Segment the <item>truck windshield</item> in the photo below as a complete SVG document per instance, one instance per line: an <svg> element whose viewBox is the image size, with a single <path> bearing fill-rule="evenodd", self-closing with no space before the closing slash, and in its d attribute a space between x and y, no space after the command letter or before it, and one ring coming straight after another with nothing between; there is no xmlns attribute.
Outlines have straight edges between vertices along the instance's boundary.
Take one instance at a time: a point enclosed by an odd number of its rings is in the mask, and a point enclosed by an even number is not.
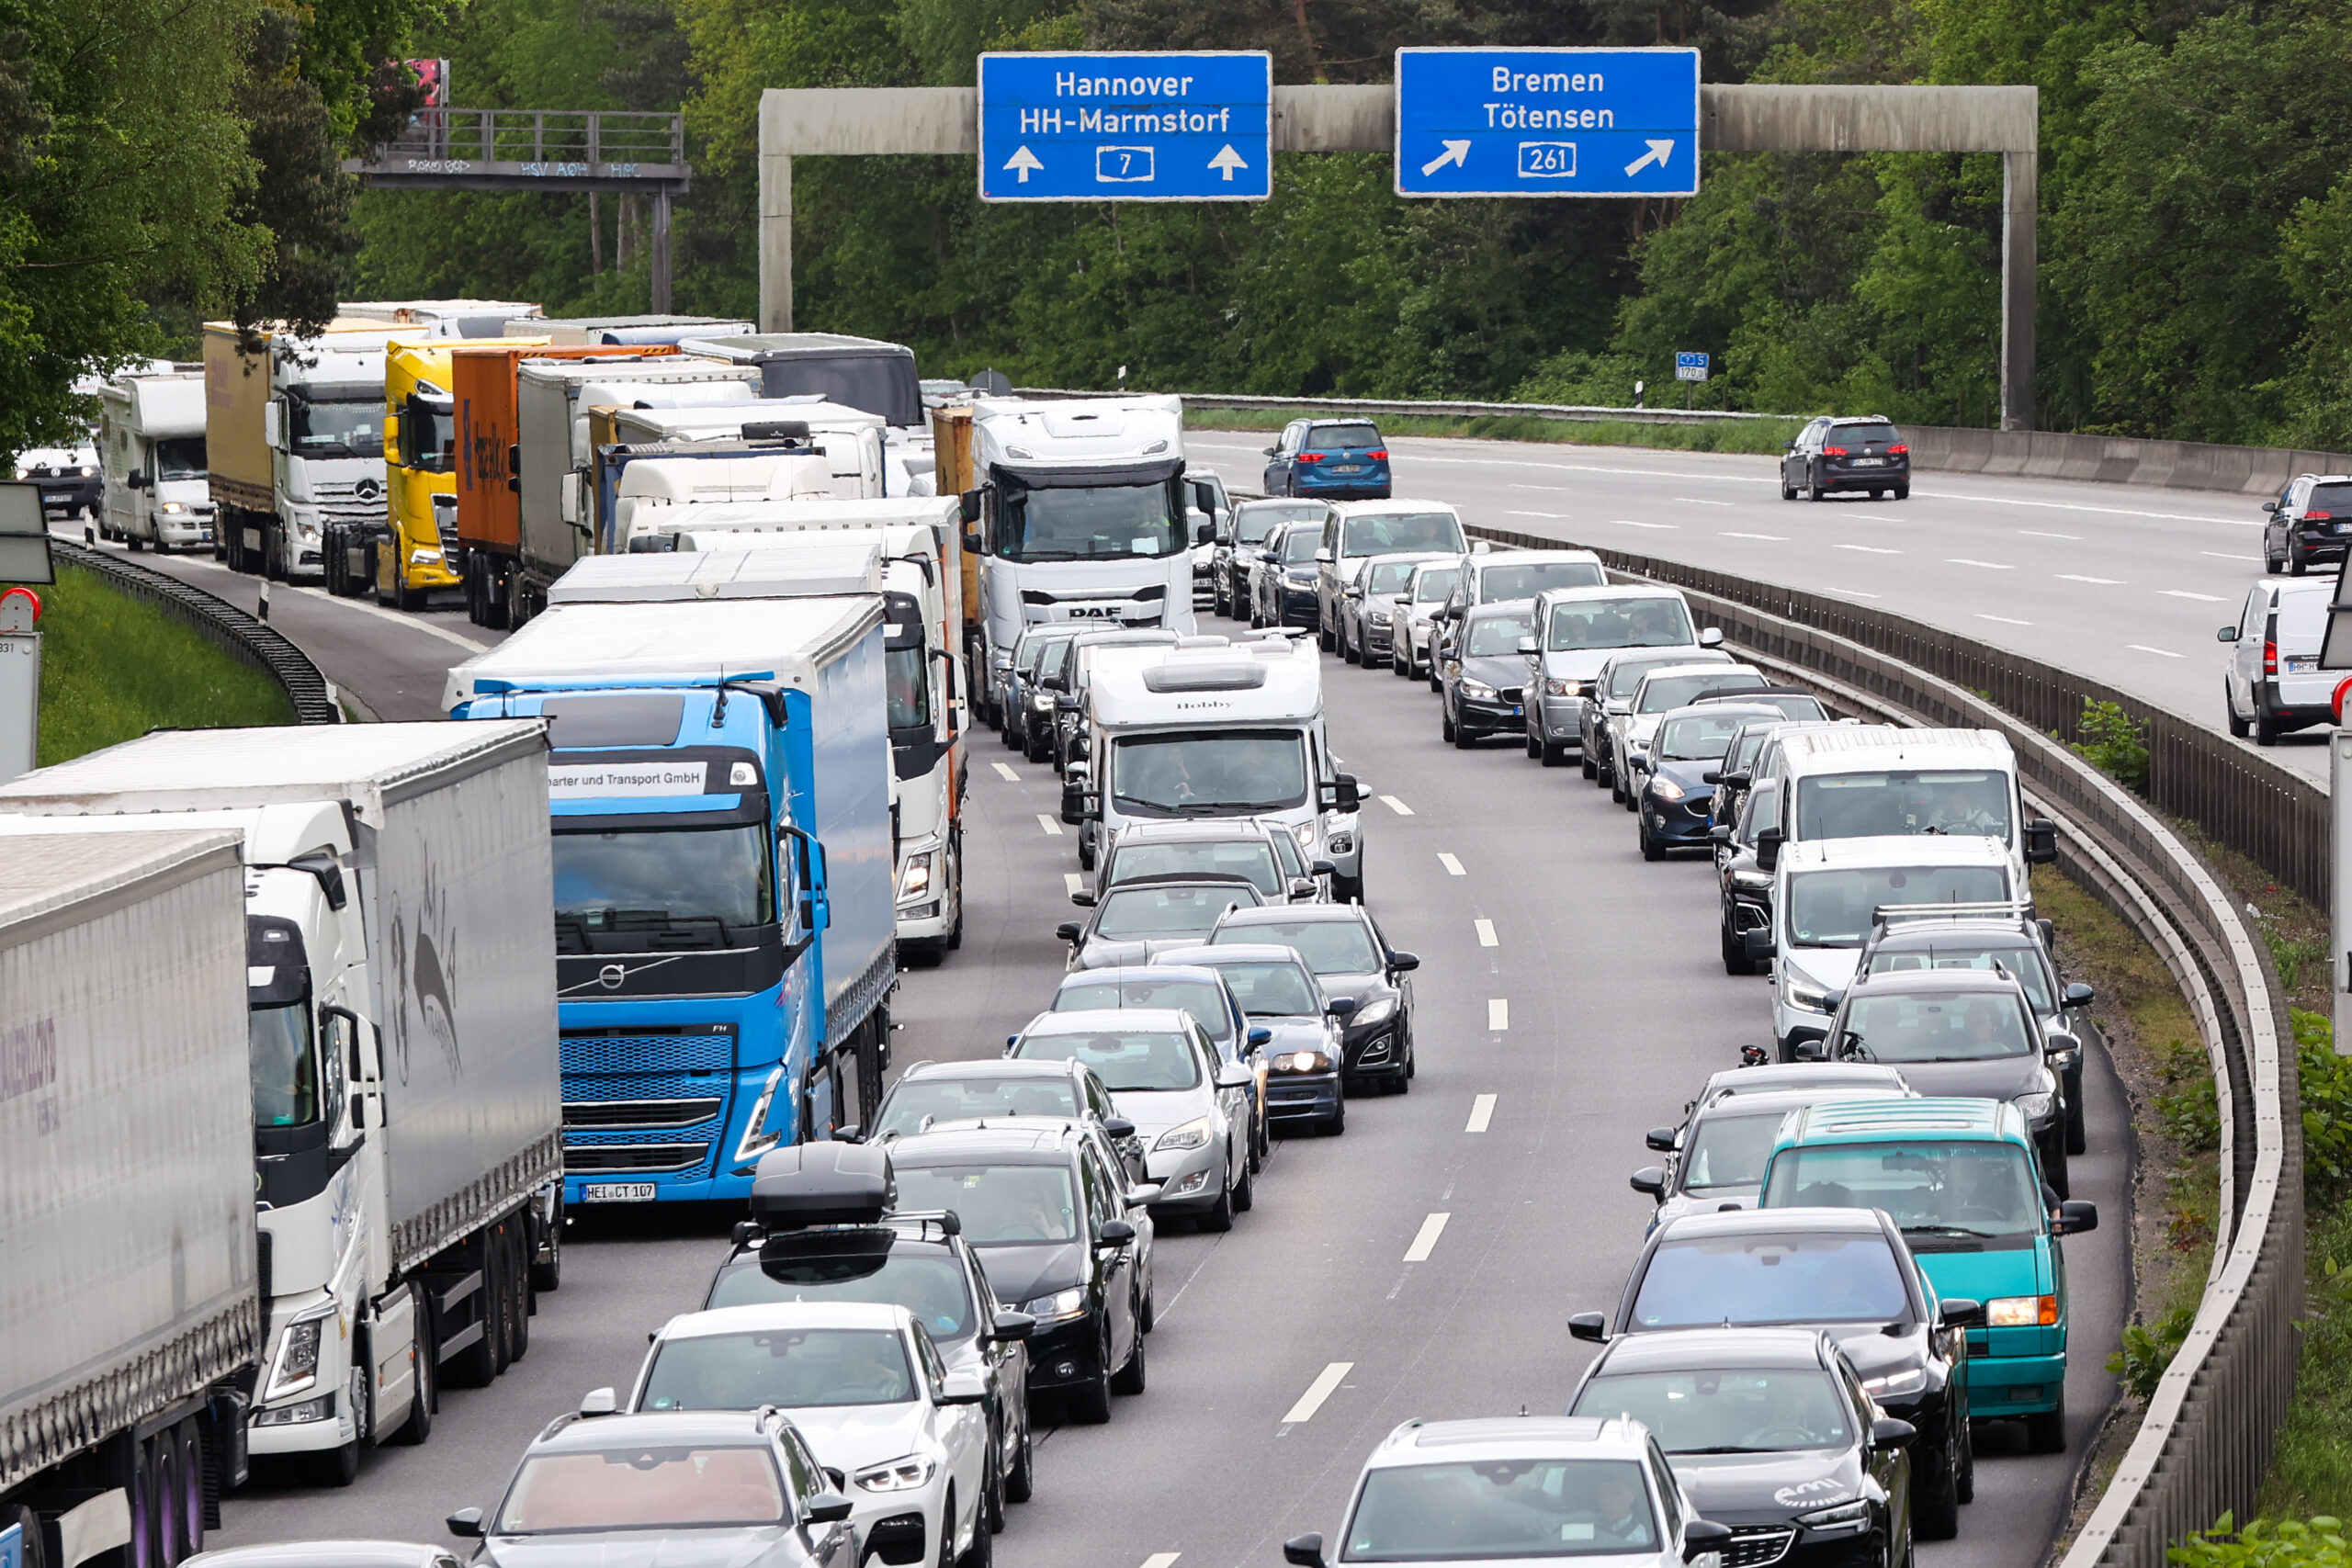
<svg viewBox="0 0 2352 1568"><path fill-rule="evenodd" d="M381 400L313 401L304 399L287 400L290 456L333 459L336 457L379 458L383 456Z"/></svg>
<svg viewBox="0 0 2352 1568"><path fill-rule="evenodd" d="M154 447L154 470L157 482L204 479L208 473L207 442L201 435L159 439Z"/></svg>
<svg viewBox="0 0 2352 1568"><path fill-rule="evenodd" d="M746 930L775 922L772 862L765 829L757 824L715 828L555 832L551 842L559 952L572 953L694 949L736 945Z"/></svg>
<svg viewBox="0 0 2352 1568"><path fill-rule="evenodd" d="M1146 485L1031 489L1014 488L1004 491L995 543L998 557L1016 562L1034 562L1168 557L1187 548L1186 509L1174 479Z"/></svg>
<svg viewBox="0 0 2352 1568"><path fill-rule="evenodd" d="M1305 802L1309 781L1303 735L1295 730L1243 731L1119 738L1113 749L1110 788L1117 804L1144 815L1173 816L1237 814L1279 809Z"/></svg>
<svg viewBox="0 0 2352 1568"><path fill-rule="evenodd" d="M925 651L922 647L885 651L885 668L888 695L888 723L890 729L928 728L931 723Z"/></svg>
<svg viewBox="0 0 2352 1568"><path fill-rule="evenodd" d="M1929 833L1984 836L2009 842L2011 784L2006 772L1989 770L1895 771L1815 775L1800 781L1797 795L1797 839L1805 840Z"/></svg>
<svg viewBox="0 0 2352 1568"><path fill-rule="evenodd" d="M309 1005L296 1002L283 1005L254 1008L249 1010L250 1072L254 1126L262 1128L283 1128L314 1124L321 1115L317 1062L312 1049Z"/></svg>

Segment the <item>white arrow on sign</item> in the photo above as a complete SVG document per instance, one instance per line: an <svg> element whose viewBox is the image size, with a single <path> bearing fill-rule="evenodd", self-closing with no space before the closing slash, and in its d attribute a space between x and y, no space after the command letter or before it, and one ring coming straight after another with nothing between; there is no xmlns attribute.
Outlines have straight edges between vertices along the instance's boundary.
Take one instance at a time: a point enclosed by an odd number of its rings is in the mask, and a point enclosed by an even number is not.
<svg viewBox="0 0 2352 1568"><path fill-rule="evenodd" d="M1237 170L1246 169L1250 166L1231 144L1227 144L1207 164L1210 168L1221 171L1223 178L1227 184L1231 182Z"/></svg>
<svg viewBox="0 0 2352 1568"><path fill-rule="evenodd" d="M1433 175L1440 169L1451 164L1466 167L1466 156L1471 145L1469 140L1442 140L1442 146L1444 150L1438 157L1421 166L1421 173L1426 177Z"/></svg>
<svg viewBox="0 0 2352 1568"><path fill-rule="evenodd" d="M1003 166L1006 170L1016 171L1018 184L1025 185L1032 172L1043 170L1043 163L1023 144L1017 150Z"/></svg>
<svg viewBox="0 0 2352 1568"><path fill-rule="evenodd" d="M1654 162L1662 168L1668 164L1674 143L1671 140L1651 140L1646 141L1648 151L1641 157L1625 166L1624 175L1631 176Z"/></svg>

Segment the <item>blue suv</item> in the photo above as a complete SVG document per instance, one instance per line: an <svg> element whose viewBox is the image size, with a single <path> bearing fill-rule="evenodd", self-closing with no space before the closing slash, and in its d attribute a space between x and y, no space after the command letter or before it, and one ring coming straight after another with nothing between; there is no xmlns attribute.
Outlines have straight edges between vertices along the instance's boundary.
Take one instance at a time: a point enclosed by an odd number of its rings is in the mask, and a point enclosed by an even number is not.
<svg viewBox="0 0 2352 1568"><path fill-rule="evenodd" d="M1297 420L1285 426L1277 444L1265 449L1269 461L1264 471L1264 491L1270 496L1307 496L1363 499L1387 499L1392 492L1387 447L1374 425L1363 420L1321 421Z"/></svg>

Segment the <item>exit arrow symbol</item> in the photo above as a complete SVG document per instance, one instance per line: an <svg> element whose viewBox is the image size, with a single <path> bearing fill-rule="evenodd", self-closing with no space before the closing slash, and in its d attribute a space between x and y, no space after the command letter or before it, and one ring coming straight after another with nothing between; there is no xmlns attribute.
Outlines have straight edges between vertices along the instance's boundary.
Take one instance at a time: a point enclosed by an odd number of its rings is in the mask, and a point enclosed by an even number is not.
<svg viewBox="0 0 2352 1568"><path fill-rule="evenodd" d="M1674 143L1671 140L1646 140L1648 152L1634 162L1625 166L1624 173L1629 177L1653 163L1663 168L1668 164Z"/></svg>
<svg viewBox="0 0 2352 1568"><path fill-rule="evenodd" d="M1421 174L1426 177L1433 175L1440 169L1451 164L1466 168L1466 156L1471 145L1469 140L1442 140L1442 153L1436 158L1421 166Z"/></svg>
<svg viewBox="0 0 2352 1568"><path fill-rule="evenodd" d="M1208 164L1210 168L1221 171L1224 181L1229 183L1233 180L1235 172L1250 167L1247 163L1232 145L1227 144Z"/></svg>
<svg viewBox="0 0 2352 1568"><path fill-rule="evenodd" d="M1006 170L1016 171L1018 184L1025 185L1032 172L1043 170L1043 163L1023 144L1017 150L1003 166Z"/></svg>

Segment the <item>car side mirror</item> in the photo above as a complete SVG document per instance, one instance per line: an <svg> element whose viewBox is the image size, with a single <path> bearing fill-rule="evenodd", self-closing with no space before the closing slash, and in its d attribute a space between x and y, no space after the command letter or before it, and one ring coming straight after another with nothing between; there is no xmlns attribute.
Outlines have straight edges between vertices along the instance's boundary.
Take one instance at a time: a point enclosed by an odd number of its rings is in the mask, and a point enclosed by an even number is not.
<svg viewBox="0 0 2352 1568"><path fill-rule="evenodd" d="M849 1144L857 1144L865 1141L865 1131L859 1124L850 1123L835 1129L832 1135L832 1141Z"/></svg>
<svg viewBox="0 0 2352 1568"><path fill-rule="evenodd" d="M1709 770L1702 773L1702 782L1710 785L1715 785L1721 783L1722 775L1719 770Z"/></svg>
<svg viewBox="0 0 2352 1568"><path fill-rule="evenodd" d="M1538 653L1538 646L1535 638L1528 637L1516 639L1516 650L1520 655L1532 657Z"/></svg>
<svg viewBox="0 0 2352 1568"><path fill-rule="evenodd" d="M1350 583L1343 588L1342 592L1344 597L1356 600L1361 600L1365 596L1363 588L1361 584Z"/></svg>
<svg viewBox="0 0 2352 1568"><path fill-rule="evenodd" d="M2225 644L2233 643L2239 639L2239 628L2234 626L2223 626L2217 631L2217 640Z"/></svg>
<svg viewBox="0 0 2352 1568"><path fill-rule="evenodd" d="M1775 956L1771 930L1766 927L1746 929L1741 934L1744 955L1750 960L1765 960Z"/></svg>
<svg viewBox="0 0 2352 1568"><path fill-rule="evenodd" d="M1272 1029L1262 1026L1251 1026L1246 1036L1246 1043L1252 1047L1261 1046L1270 1043L1272 1037Z"/></svg>
<svg viewBox="0 0 2352 1568"><path fill-rule="evenodd" d="M1713 649L1720 646L1724 638L1723 633L1719 627L1706 627L1699 633L1699 645L1703 648Z"/></svg>
<svg viewBox="0 0 2352 1568"><path fill-rule="evenodd" d="M1285 1562L1299 1568L1326 1568L1323 1536L1318 1532L1309 1532L1294 1538L1284 1543L1283 1550Z"/></svg>
<svg viewBox="0 0 2352 1568"><path fill-rule="evenodd" d="M811 1494L804 1504L804 1513L808 1522L813 1524L833 1524L848 1520L852 1516L854 1506L851 1500L837 1491L828 1490Z"/></svg>
<svg viewBox="0 0 2352 1568"><path fill-rule="evenodd" d="M1985 1317L1982 1303L1976 1298L1942 1298L1938 1304L1938 1314L1948 1327L1965 1328L1982 1325Z"/></svg>
<svg viewBox="0 0 2352 1568"><path fill-rule="evenodd" d="M1088 889L1070 893L1069 897L1072 904L1083 908L1093 908L1097 901L1095 894Z"/></svg>
<svg viewBox="0 0 2352 1568"><path fill-rule="evenodd" d="M2279 503L2275 500L2269 500L2261 503L2261 510L2267 513L2275 513L2279 510Z"/></svg>
<svg viewBox="0 0 2352 1568"><path fill-rule="evenodd" d="M578 1415L584 1419L612 1415L617 1410L616 1392L613 1387L607 1386L593 1390L583 1395L578 1407Z"/></svg>
<svg viewBox="0 0 2352 1568"><path fill-rule="evenodd" d="M1318 858L1308 863L1307 872L1310 876L1322 876L1335 874L1338 869L1335 863L1328 859Z"/></svg>
<svg viewBox="0 0 2352 1568"><path fill-rule="evenodd" d="M1732 827L1728 824L1717 824L1710 828L1708 836L1712 843L1718 845L1729 845L1732 836Z"/></svg>
<svg viewBox="0 0 2352 1568"><path fill-rule="evenodd" d="M1874 1419L1871 1427L1871 1441L1877 1447L1898 1447L1907 1445L1917 1435L1917 1429L1912 1423L1896 1417L1883 1416Z"/></svg>
<svg viewBox="0 0 2352 1568"><path fill-rule="evenodd" d="M454 1537L478 1539L484 1535L484 1511L479 1507L468 1507L454 1512L447 1516L445 1521L448 1533Z"/></svg>
<svg viewBox="0 0 2352 1568"><path fill-rule="evenodd" d="M1262 449L1263 455L1270 457L1277 456L1279 449L1275 446L1269 446Z"/></svg>
<svg viewBox="0 0 2352 1568"><path fill-rule="evenodd" d="M1407 952L1392 951L1388 955L1388 967L1392 972L1402 973L1410 972L1418 969L1419 963L1419 955Z"/></svg>
<svg viewBox="0 0 2352 1568"><path fill-rule="evenodd" d="M2027 824L2025 834L2025 857L2029 863L2041 864L2054 863L2057 858L2056 825L2048 818L2035 818Z"/></svg>
<svg viewBox="0 0 2352 1568"><path fill-rule="evenodd" d="M1114 1218L1103 1222L1099 1235L1099 1245L1107 1247L1126 1245L1134 1241L1137 1234L1136 1226L1125 1219Z"/></svg>
<svg viewBox="0 0 2352 1568"><path fill-rule="evenodd" d="M1105 1133L1114 1140L1133 1137L1136 1134L1136 1125L1131 1120L1116 1115L1105 1119L1103 1124Z"/></svg>
<svg viewBox="0 0 2352 1568"><path fill-rule="evenodd" d="M1032 1337L1036 1326L1036 1320L1029 1314L1012 1311L1000 1311L993 1315L991 1329L994 1338L1002 1341L1024 1341Z"/></svg>
<svg viewBox="0 0 2352 1568"><path fill-rule="evenodd" d="M2046 1034L2044 1042L2044 1055L2048 1059L2058 1060L2070 1056L2081 1049L2081 1041L2071 1031L2052 1030Z"/></svg>
<svg viewBox="0 0 2352 1568"><path fill-rule="evenodd" d="M1781 846L1785 841L1786 836L1783 830L1775 826L1763 828L1756 835L1756 852L1758 870L1770 873L1776 870Z"/></svg>
<svg viewBox="0 0 2352 1568"><path fill-rule="evenodd" d="M1307 902L1316 900L1322 889L1313 878L1304 877L1290 878L1287 885L1288 901L1293 902Z"/></svg>
<svg viewBox="0 0 2352 1568"><path fill-rule="evenodd" d="M1828 1043L1825 1038L1811 1038L1796 1042L1792 1052L1796 1060L1803 1062L1826 1062L1829 1058Z"/></svg>
<svg viewBox="0 0 2352 1568"><path fill-rule="evenodd" d="M1670 1127L1657 1127L1649 1130L1645 1135L1645 1146L1654 1152L1671 1153L1676 1149L1677 1129Z"/></svg>
<svg viewBox="0 0 2352 1568"><path fill-rule="evenodd" d="M1080 922L1072 921L1060 923L1056 929L1056 937L1067 943L1075 944L1080 940L1082 928Z"/></svg>
<svg viewBox="0 0 2352 1568"><path fill-rule="evenodd" d="M1246 1088L1255 1082L1255 1074L1246 1064L1223 1064L1216 1077L1216 1087L1221 1089Z"/></svg>
<svg viewBox="0 0 2352 1568"><path fill-rule="evenodd" d="M988 1393L986 1380L981 1373L968 1369L950 1371L943 1382L938 1402L942 1405L978 1404L984 1402Z"/></svg>
<svg viewBox="0 0 2352 1568"><path fill-rule="evenodd" d="M1733 1545L1735 1532L1728 1527L1704 1518L1692 1518L1685 1525L1681 1557L1685 1562L1691 1562L1703 1556L1724 1552Z"/></svg>
<svg viewBox="0 0 2352 1568"><path fill-rule="evenodd" d="M1128 1189L1123 1200L1129 1208L1144 1208L1158 1201L1164 1190L1164 1184L1156 1182L1143 1182Z"/></svg>
<svg viewBox="0 0 2352 1568"><path fill-rule="evenodd" d="M1318 547L1315 553L1314 558L1317 564L1329 565L1334 562L1335 557L1332 551L1327 547Z"/></svg>
<svg viewBox="0 0 2352 1568"><path fill-rule="evenodd" d="M2063 1005L2069 1007L2087 1007L2096 999L2096 991L2092 986L2077 983L2065 986L2062 998Z"/></svg>
<svg viewBox="0 0 2352 1568"><path fill-rule="evenodd" d="M1633 1190L1643 1193L1661 1201L1665 1194L1666 1179L1662 1168L1653 1166L1639 1168L1629 1178L1629 1185Z"/></svg>
<svg viewBox="0 0 2352 1568"><path fill-rule="evenodd" d="M1331 998L1327 1002L1326 1010L1332 1017L1342 1020L1349 1018L1358 1010L1360 1004L1356 999L1343 997Z"/></svg>
<svg viewBox="0 0 2352 1568"><path fill-rule="evenodd" d="M1580 1312L1568 1318L1568 1338L1582 1339L1588 1344L1603 1345L1609 1342L1609 1320L1604 1314L1595 1312Z"/></svg>
<svg viewBox="0 0 2352 1568"><path fill-rule="evenodd" d="M2099 1223L2097 1203L2087 1201L2065 1201L2059 1203L2057 1214L2052 1225L2052 1234L2059 1235L2079 1235L2096 1230Z"/></svg>

